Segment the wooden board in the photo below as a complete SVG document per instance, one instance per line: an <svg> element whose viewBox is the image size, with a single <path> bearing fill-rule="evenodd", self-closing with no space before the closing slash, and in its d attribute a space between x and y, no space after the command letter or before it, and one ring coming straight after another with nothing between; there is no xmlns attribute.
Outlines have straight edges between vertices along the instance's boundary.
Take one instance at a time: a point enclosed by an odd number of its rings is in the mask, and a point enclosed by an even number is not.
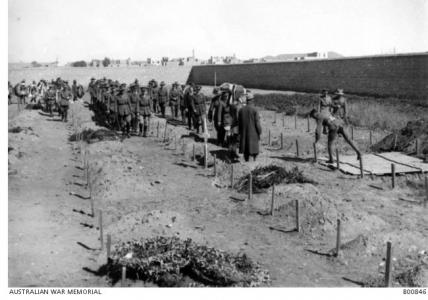
<svg viewBox="0 0 428 300"><path fill-rule="evenodd" d="M415 173L428 172L428 164L423 162L423 160L398 152L387 152L389 153L369 154L363 154L363 164L364 174L383 175L391 175L391 164L394 163L395 165L396 174ZM340 157L340 170L345 173L355 175L360 175L359 162L356 156L357 155L345 155ZM320 163L324 165L329 165L336 166L336 161L332 164L326 164L327 158L320 158Z"/></svg>

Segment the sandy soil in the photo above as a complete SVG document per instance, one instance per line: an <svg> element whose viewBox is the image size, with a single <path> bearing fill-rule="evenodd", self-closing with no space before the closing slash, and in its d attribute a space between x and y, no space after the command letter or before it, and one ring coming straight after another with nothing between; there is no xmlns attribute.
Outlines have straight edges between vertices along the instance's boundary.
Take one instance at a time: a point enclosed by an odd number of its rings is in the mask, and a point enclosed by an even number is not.
<svg viewBox="0 0 428 300"><path fill-rule="evenodd" d="M72 120L66 124L46 116L41 112L27 110L9 120L9 129L16 126L27 127L19 133L9 133L9 180L9 286L109 286L107 279L97 276L96 271L106 260L105 250L100 250L98 218L102 210L104 235L111 234L113 246L122 241L157 235L176 235L183 238L189 237L200 243L232 252L244 252L270 271L273 286L356 286L342 277L361 282L368 276L382 276L387 240L393 241L394 273L402 272L403 260L414 266L418 259L427 261L428 225L427 209L417 203L398 200L402 198L421 202L424 198L423 178L416 176L398 176L395 190L390 189L390 178L384 177L359 179L312 162L313 122L308 133L306 120L298 118L298 130L294 129L294 118L287 117L284 128L279 117L274 125L272 112L263 111L263 150L257 162L233 164L235 180L260 165L276 164L289 169L296 166L318 184L281 184L275 188L276 204L275 216L266 215L270 208L271 191L254 195L252 200L238 201L247 197L229 188L231 168L224 150L209 143L209 165L213 162L212 153L217 155L217 177L213 177L213 168L204 169L202 163L203 143L181 125L167 125L167 138L164 143L165 119L152 118L151 137L145 138L134 136L123 141L102 141L83 145L89 166L95 212L93 217L78 143L68 141L69 136L75 133ZM336 258L314 254L307 250L326 252L335 247L336 225L337 219L342 220L342 242L347 242L362 236L344 248L340 257ZM72 108L78 132L86 128L99 128L91 120L91 112L81 103L75 103ZM295 218L294 202L297 198L301 207L301 232L286 233L269 229L280 226L285 230L294 230ZM368 136L356 133L356 140L363 149ZM284 150L278 150L280 131L284 134ZM300 158L295 157L295 139L300 143ZM320 155L325 155L325 136L318 150ZM269 128L271 132L271 145L266 145ZM196 162L192 161L193 143L196 150ZM129 282L134 286L142 286L142 282ZM161 129L157 139L157 123ZM342 151L347 152L349 148L341 146Z"/></svg>

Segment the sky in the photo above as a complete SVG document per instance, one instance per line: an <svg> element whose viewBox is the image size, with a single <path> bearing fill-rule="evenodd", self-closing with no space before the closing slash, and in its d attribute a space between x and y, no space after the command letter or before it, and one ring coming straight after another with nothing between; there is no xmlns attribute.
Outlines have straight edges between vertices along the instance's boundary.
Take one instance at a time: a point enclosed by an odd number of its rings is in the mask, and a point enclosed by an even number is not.
<svg viewBox="0 0 428 300"><path fill-rule="evenodd" d="M318 51L334 51L346 56L354 56L389 53L428 52L428 0L244 0L149 0L8 0L8 62L31 61L48 62L57 60L65 62L103 58L143 60L149 57L157 59L163 56L172 58L191 56L194 48L196 57L206 59L212 56L223 56L236 54L238 58L244 59L289 53L304 53Z"/></svg>

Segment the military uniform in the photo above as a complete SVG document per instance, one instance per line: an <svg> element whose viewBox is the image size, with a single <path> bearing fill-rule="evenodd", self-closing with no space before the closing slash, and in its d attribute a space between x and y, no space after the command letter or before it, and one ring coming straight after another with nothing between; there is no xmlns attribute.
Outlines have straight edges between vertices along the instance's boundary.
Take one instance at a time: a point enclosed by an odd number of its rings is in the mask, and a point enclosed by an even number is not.
<svg viewBox="0 0 428 300"><path fill-rule="evenodd" d="M60 92L60 102L59 100L60 110L61 120L65 122L67 122L68 118L69 100L72 98L72 94L69 88L64 88L64 90Z"/></svg>
<svg viewBox="0 0 428 300"><path fill-rule="evenodd" d="M49 112L51 117L53 117L53 106L55 105L56 93L53 88L52 86L45 94L46 111Z"/></svg>
<svg viewBox="0 0 428 300"><path fill-rule="evenodd" d="M191 102L194 119L194 125L196 129L196 132L199 133L199 128L203 123L202 124L202 119L206 114L206 105L205 96L201 93L199 93L199 88L197 88L195 93L191 96Z"/></svg>
<svg viewBox="0 0 428 300"><path fill-rule="evenodd" d="M74 79L72 87L71 90L72 88L73 101L76 101L78 97L78 87L76 82Z"/></svg>
<svg viewBox="0 0 428 300"><path fill-rule="evenodd" d="M88 86L88 90L90 94L90 98L91 104L92 105L96 102L97 98L97 94L95 86L95 79L93 78L91 78L91 81Z"/></svg>
<svg viewBox="0 0 428 300"><path fill-rule="evenodd" d="M214 122L214 127L217 133L217 143L220 144L221 138L221 129L220 122L218 122L218 118L220 102L220 95L216 94L211 100L210 106L208 112L208 121L210 122Z"/></svg>
<svg viewBox="0 0 428 300"><path fill-rule="evenodd" d="M139 124L140 136L143 135L143 137L147 137L147 132L149 129L151 113L152 102L149 94L147 90L146 92L145 91L139 98L137 109L137 113L139 120Z"/></svg>
<svg viewBox="0 0 428 300"><path fill-rule="evenodd" d="M192 129L193 113L192 99L194 91L192 86L189 86L184 92L183 100L185 108L186 112L187 110L188 125L188 129L191 130Z"/></svg>
<svg viewBox="0 0 428 300"><path fill-rule="evenodd" d="M131 88L131 92L129 93L129 97L131 106L132 118L132 129L133 131L137 131L138 123L138 117L137 112L138 108L137 108L140 96L140 94L138 86L135 86L135 85Z"/></svg>
<svg viewBox="0 0 428 300"><path fill-rule="evenodd" d="M159 89L156 81L152 80L149 84L149 94L151 98L152 102L153 111L154 113L158 113L159 112L158 105L158 91Z"/></svg>
<svg viewBox="0 0 428 300"><path fill-rule="evenodd" d="M23 82L17 84L15 87L15 94L17 95L18 99L18 108L19 110L23 107L22 106L26 104L26 97L28 94L28 90L26 86L25 85L25 81L21 81Z"/></svg>
<svg viewBox="0 0 428 300"><path fill-rule="evenodd" d="M116 100L118 108L118 113L122 130L123 135L127 135L129 138L130 134L131 116L132 111L129 96L124 90L124 88L121 88L119 95L116 96Z"/></svg>
<svg viewBox="0 0 428 300"><path fill-rule="evenodd" d="M170 92L169 99L169 104L171 108L171 113L173 118L177 118L178 116L178 107L180 99L180 93L179 89L177 85L174 85L171 90Z"/></svg>
<svg viewBox="0 0 428 300"><path fill-rule="evenodd" d="M164 84L162 82L161 85L158 91L158 99L161 112L163 118L164 117L165 119L165 114L166 104L168 100L168 92Z"/></svg>

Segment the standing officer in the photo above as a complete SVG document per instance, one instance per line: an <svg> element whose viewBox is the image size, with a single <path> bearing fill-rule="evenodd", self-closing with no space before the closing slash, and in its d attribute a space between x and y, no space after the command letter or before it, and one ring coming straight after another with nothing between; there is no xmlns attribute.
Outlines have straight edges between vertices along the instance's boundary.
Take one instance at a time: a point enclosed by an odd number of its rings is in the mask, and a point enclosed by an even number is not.
<svg viewBox="0 0 428 300"><path fill-rule="evenodd" d="M61 120L67 123L68 117L69 102L72 97L72 94L68 85L64 84L60 93L60 100L59 104L60 106L60 110Z"/></svg>
<svg viewBox="0 0 428 300"><path fill-rule="evenodd" d="M192 101L191 102L194 119L194 125L196 129L196 133L199 134L199 127L202 126L202 130L204 133L203 122L203 118L205 118L206 112L206 105L205 96L201 93L200 92L201 87L200 86L196 86L194 91L193 96L191 96Z"/></svg>
<svg viewBox="0 0 428 300"><path fill-rule="evenodd" d="M73 80L72 88L70 89L72 89L73 101L76 101L78 97L78 88L76 80Z"/></svg>
<svg viewBox="0 0 428 300"><path fill-rule="evenodd" d="M131 105L132 119L131 123L132 125L132 131L136 132L137 130L139 120L138 116L137 107L139 102L140 94L140 89L137 80L137 83L132 84L131 83L129 96Z"/></svg>
<svg viewBox="0 0 428 300"><path fill-rule="evenodd" d="M165 86L165 82L163 81L161 81L159 90L158 91L158 99L161 112L163 118L165 118L165 111L166 105L168 98L168 92L166 87Z"/></svg>
<svg viewBox="0 0 428 300"><path fill-rule="evenodd" d="M51 118L52 116L53 118L53 107L55 103L56 95L53 85L50 84L48 88L48 90L45 94L46 111L49 112Z"/></svg>
<svg viewBox="0 0 428 300"><path fill-rule="evenodd" d="M151 113L151 108L152 106L151 99L148 88L142 86L137 109L137 113L139 120L139 136L147 137L147 132L149 129Z"/></svg>
<svg viewBox="0 0 428 300"><path fill-rule="evenodd" d="M122 135L125 136L130 137L131 117L132 110L128 94L126 91L126 84L121 84L118 95L116 96L116 100L118 107L118 112L122 131Z"/></svg>
<svg viewBox="0 0 428 300"><path fill-rule="evenodd" d="M180 95L179 86L178 82L174 82L170 91L169 96L169 104L171 108L171 114L174 119L176 119L178 116L178 107L180 99Z"/></svg>
<svg viewBox="0 0 428 300"><path fill-rule="evenodd" d="M153 107L153 112L155 113L159 113L158 102L158 85L155 79L152 79L149 83L149 94L151 98Z"/></svg>
<svg viewBox="0 0 428 300"><path fill-rule="evenodd" d="M192 130L192 122L194 118L193 113L192 99L194 92L194 84L192 83L185 89L184 94L184 101L185 111L187 112L188 124L188 130ZM194 124L193 124L194 126L196 125Z"/></svg>
<svg viewBox="0 0 428 300"><path fill-rule="evenodd" d="M181 88L179 89L180 95L179 105L181 116L181 120L185 125L185 120L186 108L184 98L185 85L181 85Z"/></svg>
<svg viewBox="0 0 428 300"><path fill-rule="evenodd" d="M97 92L95 86L95 78L92 77L90 82L88 86L88 91L90 94L90 99L91 103L89 104L94 105L97 99Z"/></svg>

